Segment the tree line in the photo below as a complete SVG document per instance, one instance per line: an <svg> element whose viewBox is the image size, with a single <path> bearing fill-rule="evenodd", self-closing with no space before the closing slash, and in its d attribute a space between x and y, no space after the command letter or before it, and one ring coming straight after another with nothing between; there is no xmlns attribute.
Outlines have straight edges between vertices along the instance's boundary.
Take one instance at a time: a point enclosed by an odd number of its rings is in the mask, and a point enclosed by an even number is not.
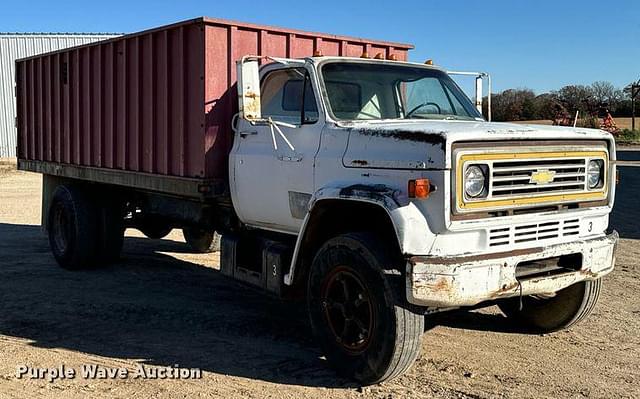
<svg viewBox="0 0 640 399"><path fill-rule="evenodd" d="M605 81L598 81L588 85L567 85L558 90L537 95L529 88L511 89L492 95L492 120L497 121L545 120L554 120L563 114L573 117L578 110L581 117L590 114L608 109L613 117L630 117L632 112L631 101L628 93ZM484 105L486 114L487 101L485 97Z"/></svg>

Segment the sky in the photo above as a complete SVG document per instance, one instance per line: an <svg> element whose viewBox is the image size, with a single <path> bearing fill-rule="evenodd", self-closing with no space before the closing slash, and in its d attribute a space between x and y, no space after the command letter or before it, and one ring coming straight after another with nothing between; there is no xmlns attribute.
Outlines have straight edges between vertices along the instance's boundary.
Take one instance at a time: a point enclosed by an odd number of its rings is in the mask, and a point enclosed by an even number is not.
<svg viewBox="0 0 640 399"><path fill-rule="evenodd" d="M640 79L640 0L523 1L517 0L453 1L410 0L378 1L343 0L287 1L199 1L193 0L171 1L166 0L146 1L76 1L4 0L0 12L0 32L132 32L199 16L205 16L312 31L410 43L415 45L409 56L410 61L422 62L428 58L447 69L482 71L491 73L494 93L510 88L529 88L538 93L556 89L568 84L588 84L600 80L609 81L619 88Z"/></svg>

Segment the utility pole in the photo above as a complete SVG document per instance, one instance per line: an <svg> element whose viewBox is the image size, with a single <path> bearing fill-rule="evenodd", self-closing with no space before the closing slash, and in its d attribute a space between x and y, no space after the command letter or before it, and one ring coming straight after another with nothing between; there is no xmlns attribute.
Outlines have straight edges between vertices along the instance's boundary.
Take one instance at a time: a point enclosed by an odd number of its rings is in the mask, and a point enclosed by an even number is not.
<svg viewBox="0 0 640 399"><path fill-rule="evenodd" d="M632 85L631 93L632 101L632 130L635 130L635 107L636 99L638 96L640 92L640 82L639 80L636 84Z"/></svg>
<svg viewBox="0 0 640 399"><path fill-rule="evenodd" d="M632 131L634 131L636 127L635 122L635 114L636 114L635 110L636 100L640 95L640 79L636 82L631 84L625 88L625 91L629 93L631 99L632 111Z"/></svg>

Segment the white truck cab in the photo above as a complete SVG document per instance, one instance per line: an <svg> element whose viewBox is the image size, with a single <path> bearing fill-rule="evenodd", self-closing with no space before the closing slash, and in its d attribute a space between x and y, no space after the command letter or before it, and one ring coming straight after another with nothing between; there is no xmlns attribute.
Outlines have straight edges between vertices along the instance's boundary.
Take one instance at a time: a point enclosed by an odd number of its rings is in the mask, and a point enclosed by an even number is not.
<svg viewBox="0 0 640 399"><path fill-rule="evenodd" d="M566 328L588 315L600 292L601 277L612 271L617 234L607 230L615 192L615 144L611 134L599 130L487 122L446 72L436 66L386 60L339 57L315 57L303 59L274 59L260 67L261 57L246 57L238 62L239 115L235 125L236 136L229 160L231 198L240 221L249 228L290 236L296 246L283 283L293 285L302 278L307 288L312 324L329 359L344 373L370 383L400 373L415 355L392 345L380 369L364 365L376 356L370 345L381 345L370 334L391 334L393 341L419 339L411 336L423 327L418 317L413 319L414 326L401 334L397 330L414 314L496 301L507 316L541 332ZM373 292L379 286L395 292L391 312L377 311L382 299ZM381 272L382 280L371 280L367 270ZM385 330L373 325L383 322L394 325ZM352 267L355 258L366 266ZM359 299L354 301L349 291L356 291Z"/></svg>

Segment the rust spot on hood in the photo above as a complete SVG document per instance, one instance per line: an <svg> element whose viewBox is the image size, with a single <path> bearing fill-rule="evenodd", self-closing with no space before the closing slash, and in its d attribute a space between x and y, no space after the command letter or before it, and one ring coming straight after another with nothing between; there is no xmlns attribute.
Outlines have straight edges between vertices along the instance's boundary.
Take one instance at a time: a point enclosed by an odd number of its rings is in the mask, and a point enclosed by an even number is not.
<svg viewBox="0 0 640 399"><path fill-rule="evenodd" d="M354 160L350 162L354 165L364 166L368 165L368 161L364 160Z"/></svg>
<svg viewBox="0 0 640 399"><path fill-rule="evenodd" d="M396 129L354 128L349 128L348 131L358 133L364 136L391 138L397 140L425 143L431 144L435 146L439 145L444 151L446 147L446 131L442 131L438 132L432 131L408 130Z"/></svg>

